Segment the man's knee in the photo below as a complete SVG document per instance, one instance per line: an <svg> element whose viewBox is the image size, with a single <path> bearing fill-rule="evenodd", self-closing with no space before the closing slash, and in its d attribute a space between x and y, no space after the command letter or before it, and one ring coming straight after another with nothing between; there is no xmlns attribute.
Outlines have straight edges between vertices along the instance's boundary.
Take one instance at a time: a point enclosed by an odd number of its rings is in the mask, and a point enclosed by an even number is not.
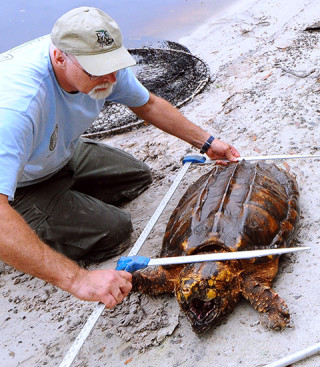
<svg viewBox="0 0 320 367"><path fill-rule="evenodd" d="M81 142L77 151L70 163L74 171L74 175L75 183L72 189L85 193L98 199L106 203L116 203L120 201L132 200L147 188L152 181L151 169L143 162L136 159L131 155L119 149L110 147L104 144L87 140Z"/></svg>
<svg viewBox="0 0 320 367"><path fill-rule="evenodd" d="M39 227L35 229L39 237L46 243L68 257L75 260L87 257L90 253L99 252L99 258L106 258L114 256L123 251L128 245L122 245L129 239L133 228L131 221L131 217L129 213L114 206L106 204L98 200L87 195L82 194L76 191L69 190L56 204L51 212L46 213L46 220L41 223Z"/></svg>
<svg viewBox="0 0 320 367"><path fill-rule="evenodd" d="M152 175L150 167L143 162L142 163L143 167L143 171L144 181L146 186L150 185L152 181Z"/></svg>

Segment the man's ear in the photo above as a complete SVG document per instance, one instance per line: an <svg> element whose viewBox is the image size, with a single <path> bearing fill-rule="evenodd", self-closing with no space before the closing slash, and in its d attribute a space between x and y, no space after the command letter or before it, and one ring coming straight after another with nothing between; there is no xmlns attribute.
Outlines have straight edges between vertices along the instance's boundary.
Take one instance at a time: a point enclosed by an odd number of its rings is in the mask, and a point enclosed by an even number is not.
<svg viewBox="0 0 320 367"><path fill-rule="evenodd" d="M52 52L52 58L54 63L56 67L63 68L64 70L66 63L66 55L60 50L56 48L54 48Z"/></svg>

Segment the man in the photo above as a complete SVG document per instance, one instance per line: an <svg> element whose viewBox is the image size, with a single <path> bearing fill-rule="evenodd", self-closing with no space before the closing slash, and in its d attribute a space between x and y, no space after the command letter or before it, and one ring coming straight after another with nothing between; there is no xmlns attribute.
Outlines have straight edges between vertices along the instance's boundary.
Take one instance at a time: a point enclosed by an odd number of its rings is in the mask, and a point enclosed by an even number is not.
<svg viewBox="0 0 320 367"><path fill-rule="evenodd" d="M87 271L71 260L86 257L93 261L99 261L122 252L127 245L132 228L130 216L110 203L133 199L151 183L150 169L125 152L80 137L95 119L102 108L106 99L123 103L144 120L200 149L211 158L236 161L239 154L235 148L213 137L189 121L167 102L150 93L137 81L129 67L136 63L123 46L120 30L115 21L99 9L82 7L72 10L61 17L55 24L51 33L51 39L32 43L19 50L11 59L0 63L1 82L0 97L0 168L1 172L0 189L0 259L13 267L49 282L69 292L80 299L103 302L108 309L121 302L131 289L131 274L124 271L107 270Z"/></svg>

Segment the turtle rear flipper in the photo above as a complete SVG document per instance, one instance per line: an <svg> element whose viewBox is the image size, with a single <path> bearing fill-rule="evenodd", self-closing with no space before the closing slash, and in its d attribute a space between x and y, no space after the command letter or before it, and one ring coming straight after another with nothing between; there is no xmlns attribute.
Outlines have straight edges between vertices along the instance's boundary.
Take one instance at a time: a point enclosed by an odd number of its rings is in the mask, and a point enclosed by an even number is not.
<svg viewBox="0 0 320 367"><path fill-rule="evenodd" d="M155 270L148 270L150 269L145 270L137 271L133 273L133 280L132 282L133 286L132 290L134 291L152 295L157 295L165 293L174 293L174 280L169 271L160 266Z"/></svg>

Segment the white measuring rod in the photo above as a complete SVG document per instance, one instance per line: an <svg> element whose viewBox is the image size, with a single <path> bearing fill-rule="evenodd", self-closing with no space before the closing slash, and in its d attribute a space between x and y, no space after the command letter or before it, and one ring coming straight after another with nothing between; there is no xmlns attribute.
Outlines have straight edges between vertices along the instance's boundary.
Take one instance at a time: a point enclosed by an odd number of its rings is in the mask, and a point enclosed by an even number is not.
<svg viewBox="0 0 320 367"><path fill-rule="evenodd" d="M266 256L277 255L281 255L287 253L297 252L299 251L310 250L310 247L290 247L288 248L267 249L259 250L240 251L221 253L204 254L185 256L172 257L156 258L152 259L148 262L148 266L169 265L179 264L200 262L211 261L236 260L241 259L246 259Z"/></svg>
<svg viewBox="0 0 320 367"><path fill-rule="evenodd" d="M121 257L117 264L116 270L125 270L129 272L133 272L139 269L147 268L145 267L150 266L186 264L200 262L217 261L234 260L256 258L267 256L280 255L288 253L306 250L310 250L310 247L294 247L290 248L280 248L256 250L242 251L224 252L200 254L183 256L157 258L151 259L147 257L134 255L135 256Z"/></svg>
<svg viewBox="0 0 320 367"><path fill-rule="evenodd" d="M320 343L318 343L314 345L297 352L283 358L270 364L264 366L267 367L286 367L292 364L293 363L300 361L313 355L320 352Z"/></svg>
<svg viewBox="0 0 320 367"><path fill-rule="evenodd" d="M247 156L239 157L238 159L239 161L243 160L248 161L258 161L263 160L261 161L270 160L275 160L298 159L320 159L320 155L298 154L286 154L282 155L271 155L251 156ZM186 155L183 159L183 163L189 162L201 164L215 164L218 160L212 160L202 155ZM224 159L219 159L220 162L221 161L225 161L229 162L228 160Z"/></svg>

